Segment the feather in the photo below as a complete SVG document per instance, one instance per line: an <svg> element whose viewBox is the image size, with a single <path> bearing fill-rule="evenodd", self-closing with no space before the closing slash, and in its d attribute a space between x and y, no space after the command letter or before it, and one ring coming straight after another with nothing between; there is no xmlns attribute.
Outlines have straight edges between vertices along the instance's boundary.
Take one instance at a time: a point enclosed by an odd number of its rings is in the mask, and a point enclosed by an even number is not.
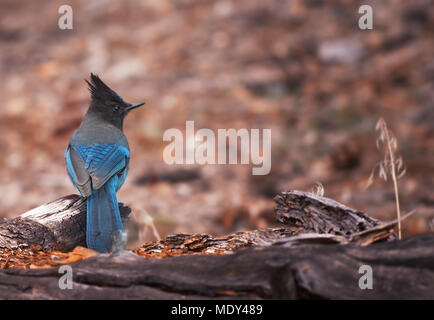
<svg viewBox="0 0 434 320"><path fill-rule="evenodd" d="M91 96L92 100L107 101L113 101L121 103L125 103L125 101L121 98L119 94L118 94L107 85L96 75L92 73L91 74L90 79L90 83L86 78L85 80L88 85L88 88L91 94Z"/></svg>

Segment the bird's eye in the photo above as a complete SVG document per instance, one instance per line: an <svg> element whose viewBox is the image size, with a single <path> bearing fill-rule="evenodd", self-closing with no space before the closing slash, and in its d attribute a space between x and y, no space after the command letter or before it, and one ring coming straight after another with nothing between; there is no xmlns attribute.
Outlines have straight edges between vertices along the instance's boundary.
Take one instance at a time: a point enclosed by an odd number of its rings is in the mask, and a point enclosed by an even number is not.
<svg viewBox="0 0 434 320"><path fill-rule="evenodd" d="M118 112L120 109L120 107L119 106L115 106L113 109L114 112Z"/></svg>

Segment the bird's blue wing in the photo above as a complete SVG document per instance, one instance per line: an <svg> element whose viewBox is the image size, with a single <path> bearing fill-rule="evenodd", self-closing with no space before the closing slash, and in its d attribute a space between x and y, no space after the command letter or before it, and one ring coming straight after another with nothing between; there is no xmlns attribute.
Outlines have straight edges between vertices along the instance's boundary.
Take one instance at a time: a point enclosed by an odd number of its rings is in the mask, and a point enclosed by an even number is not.
<svg viewBox="0 0 434 320"><path fill-rule="evenodd" d="M120 145L104 144L95 144L87 146L72 146L68 147L65 155L69 174L74 184L84 196L89 196L92 189L99 189L114 175L118 173L119 177L116 189L119 189L125 179L128 168L129 156L129 150L125 147Z"/></svg>

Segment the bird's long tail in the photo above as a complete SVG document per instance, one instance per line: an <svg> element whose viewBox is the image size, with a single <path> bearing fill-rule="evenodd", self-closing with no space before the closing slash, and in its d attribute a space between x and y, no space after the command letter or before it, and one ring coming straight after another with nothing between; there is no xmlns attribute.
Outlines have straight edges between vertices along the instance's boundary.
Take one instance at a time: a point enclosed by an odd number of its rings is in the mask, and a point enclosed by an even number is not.
<svg viewBox="0 0 434 320"><path fill-rule="evenodd" d="M117 201L115 188L117 181L117 177L116 176L107 181L99 190L93 190L91 195L87 199L87 219L86 240L88 248L89 248L102 253L112 251L114 246L117 246L113 242L113 238L116 238L116 234L123 230L123 228Z"/></svg>

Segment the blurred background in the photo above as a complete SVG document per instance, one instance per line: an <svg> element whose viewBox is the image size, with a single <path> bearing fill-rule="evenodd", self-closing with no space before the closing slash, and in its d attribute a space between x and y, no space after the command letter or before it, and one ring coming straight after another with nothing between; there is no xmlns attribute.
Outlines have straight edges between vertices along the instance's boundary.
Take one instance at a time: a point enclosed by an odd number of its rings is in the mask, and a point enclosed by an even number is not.
<svg viewBox="0 0 434 320"><path fill-rule="evenodd" d="M118 199L132 207L134 216L141 222L149 214L160 234L205 232L220 235L238 230L275 226L273 198L278 192L291 189L310 191L318 181L324 186L325 195L382 220L395 218L393 184L377 179L369 189L364 188L372 169L383 156L376 148L375 124L381 115L397 138L407 171L399 183L402 211L407 212L417 207L417 213L403 224L405 235L430 231L434 212L434 64L433 53L434 7L431 0L350 1L346 0L219 0L67 1L73 10L73 30L58 29L59 8L66 1L0 0L0 217L14 217L36 206L76 192L67 176L64 161L64 151L70 136L80 123L89 103L89 94L84 80L93 71L128 101L146 101L146 106L131 114L126 120L125 130L132 150L129 177L118 195ZM268 176L252 176L250 165L166 165L162 159L164 130L171 128L185 129L185 120L195 120L195 128L272 128L272 169ZM358 7L363 4L372 5L374 15L374 30L360 30ZM145 240L154 240L150 231Z"/></svg>

